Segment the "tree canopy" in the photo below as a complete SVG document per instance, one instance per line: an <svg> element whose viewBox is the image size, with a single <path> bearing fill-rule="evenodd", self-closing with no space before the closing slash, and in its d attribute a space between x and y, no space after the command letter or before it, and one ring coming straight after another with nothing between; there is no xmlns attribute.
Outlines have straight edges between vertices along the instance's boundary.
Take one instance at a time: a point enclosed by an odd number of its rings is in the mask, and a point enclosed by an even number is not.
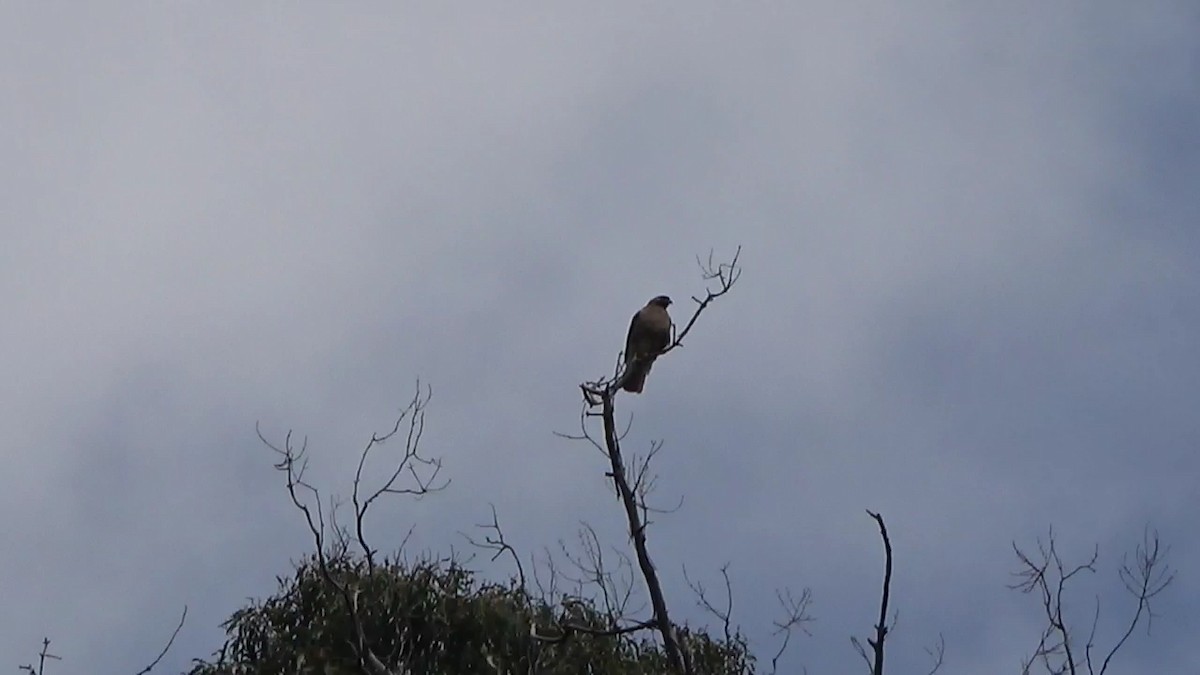
<svg viewBox="0 0 1200 675"><path fill-rule="evenodd" d="M189 675L277 675L281 673L347 674L363 672L354 648L358 638L355 622L337 587L350 589L365 638L380 657L404 665L405 672L456 675L507 673L657 675L669 670L662 648L643 631L613 635L607 613L586 597L556 604L528 593L515 578L504 584L487 582L453 559L406 561L396 556L373 565L349 550L325 556L324 564L338 585L328 583L316 553L298 563L291 577L279 577L276 593L235 612L224 625L228 640L211 659L198 661ZM754 659L740 633L718 637L684 627L679 631L699 673L727 675L753 673Z"/></svg>

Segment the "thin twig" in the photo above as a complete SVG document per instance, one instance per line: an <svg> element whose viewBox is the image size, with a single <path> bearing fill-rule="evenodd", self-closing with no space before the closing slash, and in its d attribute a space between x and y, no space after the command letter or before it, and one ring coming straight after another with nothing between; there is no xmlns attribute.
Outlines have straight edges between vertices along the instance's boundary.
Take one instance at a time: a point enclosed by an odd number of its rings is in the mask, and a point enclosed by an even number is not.
<svg viewBox="0 0 1200 675"><path fill-rule="evenodd" d="M775 629L771 636L784 635L780 645L772 659L772 675L777 673L779 661L790 645L791 638L794 630L799 630L807 635L812 636L806 625L814 620L807 612L812 600L811 588L804 588L799 598L795 598L790 590L776 591L776 596L784 612L784 619L773 622Z"/></svg>
<svg viewBox="0 0 1200 675"><path fill-rule="evenodd" d="M1083 572L1095 573L1099 547L1094 547L1092 555L1085 563L1071 567L1065 564L1058 550L1052 527L1046 540L1037 539L1039 556L1036 560L1014 544L1013 549L1022 567L1014 574L1019 580L1009 588L1038 595L1047 622L1033 653L1023 664L1023 673L1029 673L1035 663L1040 663L1052 675L1079 673L1082 664L1090 675L1104 675L1116 654L1123 648L1144 616L1147 620L1148 629L1153 617L1151 600L1165 589L1174 578L1174 571L1165 563L1166 550L1160 547L1157 533L1146 532L1142 544L1135 548L1131 564L1127 555L1117 573L1126 589L1138 602L1121 636L1097 665L1095 640L1101 613L1100 600L1097 596L1090 629L1084 648L1083 664L1078 662L1072 639L1072 629L1064 619L1064 596L1068 582Z"/></svg>
<svg viewBox="0 0 1200 675"><path fill-rule="evenodd" d="M697 604L722 622L724 639L726 643L730 643L733 637L732 620L733 604L731 582L728 572L729 563L725 563L720 569L725 589L725 608L717 608L707 596L704 586L699 582L694 582L690 579L684 565L683 570L685 582L697 597Z"/></svg>
<svg viewBox="0 0 1200 675"><path fill-rule="evenodd" d="M138 672L136 675L145 675L151 672L154 667L161 661L170 649L183 626L186 619L188 609L185 605L178 623L169 639L155 659L148 665Z"/></svg>
<svg viewBox="0 0 1200 675"><path fill-rule="evenodd" d="M526 587L526 579L523 566L519 556L514 548L509 544L499 523L497 513L494 504L489 503L492 515L492 522L485 524L477 524L476 527L483 530L494 532L494 536L490 534L485 534L483 541L477 541L465 533L459 532L470 544L479 548L494 551L490 561L495 562L500 556L506 553L511 556L516 566L520 588L524 591Z"/></svg>
<svg viewBox="0 0 1200 675"><path fill-rule="evenodd" d="M945 648L945 642L944 635L939 633L939 639L937 644L933 647L929 647L925 648L926 653L929 655L933 662L932 668L926 675L935 675L941 668L944 662Z"/></svg>
<svg viewBox="0 0 1200 675"><path fill-rule="evenodd" d="M419 446L425 426L425 408L432 397L432 389L427 386L423 396L419 381L415 395L397 417L392 428L382 435L374 434L360 454L353 484L352 501L355 507L356 535L367 562L369 572L374 570L374 550L367 544L364 533L364 523L367 511L375 500L384 494L404 494L418 497L447 488L449 479L439 485L434 484L442 467L441 459L422 457ZM363 471L369 454L374 447L385 442L397 434L406 419L408 423L404 452L390 475L381 486L364 499L359 495ZM396 482L404 472L410 476L414 487L396 488ZM422 476L417 470L417 466L432 468L428 476Z"/></svg>
<svg viewBox="0 0 1200 675"><path fill-rule="evenodd" d="M1176 573L1163 561L1170 548L1161 549L1157 530L1152 534L1148 531L1144 533L1143 543L1137 546L1134 553L1136 569L1130 567L1127 561L1123 560L1119 575L1127 591L1137 599L1137 607L1125 631L1106 656L1098 675L1104 675L1112 659L1126 642L1135 629L1144 613L1147 618L1147 632L1149 632L1153 617L1150 604L1150 600L1162 592L1174 579Z"/></svg>
<svg viewBox="0 0 1200 675"><path fill-rule="evenodd" d="M352 500L355 506L357 538L368 564L368 574L373 568L373 551L367 543L363 531L363 521L370 506L383 494L405 494L419 496L444 488L445 484L438 486L432 485L441 467L440 460L426 459L419 454L419 442L424 429L424 406L430 398L427 393L423 399L418 383L418 390L412 401L401 413L390 431L381 436L374 435L362 452L355 476ZM347 539L343 533L335 531L335 540L340 544L327 553L324 512L320 495L317 489L302 479L307 466L307 439L298 450L292 443L292 431L288 432L282 447L267 441L257 424L256 431L261 441L281 458L274 467L285 474L287 489L294 506L303 513L315 546L317 567L325 583L341 597L356 635L351 645L362 669L372 675L398 675L386 666L369 646L358 607L359 590L337 580L330 569L328 554L340 555L345 554ZM360 498L360 483L366 459L371 449L395 435L406 418L409 422L404 455L388 479L364 500ZM396 488L395 483L406 470L413 479L416 488ZM431 475L423 477L416 471L414 463L433 467ZM309 499L302 498L301 491L308 495Z"/></svg>

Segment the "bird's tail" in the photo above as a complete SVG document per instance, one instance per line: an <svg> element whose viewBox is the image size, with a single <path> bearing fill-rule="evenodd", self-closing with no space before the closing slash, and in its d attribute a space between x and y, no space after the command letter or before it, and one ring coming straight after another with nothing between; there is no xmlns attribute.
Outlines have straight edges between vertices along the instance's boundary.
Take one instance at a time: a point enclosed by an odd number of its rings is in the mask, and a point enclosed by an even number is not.
<svg viewBox="0 0 1200 675"><path fill-rule="evenodd" d="M651 362L647 361L642 361L638 362L634 362L629 365L630 372L623 385L624 390L631 393L642 393L646 378L651 368Z"/></svg>

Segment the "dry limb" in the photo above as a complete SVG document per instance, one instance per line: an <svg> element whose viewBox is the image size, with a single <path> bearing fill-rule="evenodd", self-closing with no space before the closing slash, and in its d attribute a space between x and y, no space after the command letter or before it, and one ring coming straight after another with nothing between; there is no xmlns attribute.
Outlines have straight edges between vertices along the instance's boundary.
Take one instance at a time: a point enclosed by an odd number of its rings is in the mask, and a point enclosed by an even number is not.
<svg viewBox="0 0 1200 675"><path fill-rule="evenodd" d="M577 579L557 570L552 557L547 550L546 563L550 577L550 590L546 592L539 579L537 583L542 590L541 601L551 604L557 599L555 588L559 577L576 584L579 590L579 596L564 595L560 601L564 611L563 616L555 621L553 627L541 627L531 621L530 632L533 642L530 647L529 658L535 673L539 658L537 644L559 644L576 635L586 635L594 637L619 637L656 627L655 619L630 623L625 620L625 608L629 601L633 583L632 568L626 557L618 551L618 574L627 568L630 572L618 581L607 567L599 538L591 527L583 523L578 537L583 554L572 554L565 543L560 542L565 558L582 574ZM524 567L514 547L507 541L494 506L492 506L492 521L475 526L486 533L481 540L459 532L472 546L492 552L493 562L507 553L516 565L517 578L522 596L528 607L533 607L534 601L526 581ZM586 603L581 601L584 587L595 586L601 595L607 625L600 627L574 619L577 609L586 610ZM538 574L535 560L534 577Z"/></svg>
<svg viewBox="0 0 1200 675"><path fill-rule="evenodd" d="M43 646L39 654L39 661L36 667L32 664L20 665L17 669L26 671L34 675L46 675L45 670L45 662L48 660L62 660L62 657L49 652L50 639L47 637L43 639Z"/></svg>
<svg viewBox="0 0 1200 675"><path fill-rule="evenodd" d="M648 551L645 526L639 506L639 500L628 480L615 424L612 396L604 396L603 401L603 412L605 439L611 466L611 474L623 504L639 568L645 581L653 610L653 622L644 622L647 626L652 625L660 632L668 660L675 671L691 675L690 657L681 645L674 625L671 620L659 578Z"/></svg>
<svg viewBox="0 0 1200 675"><path fill-rule="evenodd" d="M434 486L442 466L440 459L423 457L420 453L420 442L424 431L425 409L431 397L431 389L426 387L423 395L419 381L414 396L400 413L391 429L382 435L374 434L361 453L353 484L352 501L355 508L356 537L366 559L369 572L374 570L374 551L366 542L363 523L368 509L383 494L398 494L420 497L432 492L439 491L448 486L449 480ZM404 451L391 474L383 484L364 499L360 492L363 470L371 450L397 435L405 421L407 425ZM395 487L398 480L405 472L412 479L412 487Z"/></svg>
<svg viewBox="0 0 1200 675"><path fill-rule="evenodd" d="M159 653L151 662L136 673L136 675L148 675L163 659L173 645L186 620L188 608L185 604L180 618L171 635ZM39 659L36 667L32 664L19 665L18 670L26 671L32 675L46 675L45 664L47 660L61 661L62 657L49 652L49 647L51 642L49 638L44 638L42 648L39 654Z"/></svg>
<svg viewBox="0 0 1200 675"><path fill-rule="evenodd" d="M494 504L489 504L492 515L492 522L488 524L477 524L476 528L495 533L485 535L482 541L478 540L463 532L458 533L472 545L481 549L494 551L490 561L494 562L504 554L510 555L515 565L521 590L528 597L525 572L519 556L516 551L506 539L498 519L498 515Z"/></svg>
<svg viewBox="0 0 1200 675"><path fill-rule="evenodd" d="M688 575L684 565L683 572L685 581L696 596L698 605L707 612L722 622L723 634L727 643L733 639L733 628L732 623L733 605L732 586L728 572L729 563L725 563L720 569L725 589L725 600L723 608L714 605L702 583L692 581Z"/></svg>
<svg viewBox="0 0 1200 675"><path fill-rule="evenodd" d="M784 613L784 618L773 622L775 629L773 636L783 636L779 646L771 660L772 668L770 672L774 675L778 672L779 662L783 655L788 650L794 630L799 630L808 635L812 635L807 626L815 619L807 612L812 600L811 588L804 588L799 598L795 597L790 589L776 590L776 596Z"/></svg>
<svg viewBox="0 0 1200 675"><path fill-rule="evenodd" d="M1019 579L1009 588L1038 596L1047 622L1032 656L1023 662L1022 675L1028 675L1037 662L1051 675L1076 675L1085 668L1090 675L1104 675L1116 653L1123 647L1144 616L1148 625L1152 619L1151 600L1165 589L1174 579L1174 572L1165 561L1167 549L1161 546L1157 533L1145 532L1143 543L1135 548L1132 565L1125 559L1118 573L1125 588L1138 602L1122 635L1098 664L1093 658L1095 637L1100 614L1100 605L1098 596L1091 629L1080 660L1073 639L1073 630L1064 616L1063 599L1068 582L1085 572L1094 573L1098 554L1097 546L1087 562L1073 566L1065 564L1058 551L1054 533L1051 528L1046 541L1037 540L1038 554L1035 558L1013 544L1013 548L1022 566L1014 575Z"/></svg>
<svg viewBox="0 0 1200 675"><path fill-rule="evenodd" d="M589 524L581 523L577 536L579 552L573 554L564 541L559 542L563 556L578 576L565 570L559 573L563 579L574 584L581 598L591 588L590 594L599 594L597 599L602 607L608 628L615 628L627 620L627 609L633 593L634 583L633 564L625 554L614 548L616 559L615 571L606 556L597 534ZM564 597L564 604L572 599Z"/></svg>
<svg viewBox="0 0 1200 675"><path fill-rule="evenodd" d="M137 675L148 675L153 669L164 657L170 649L183 626L186 620L188 608L185 604L179 621L170 637L160 652L154 660L137 673Z"/></svg>
<svg viewBox="0 0 1200 675"><path fill-rule="evenodd" d="M416 395L398 416L391 430L381 435L375 434L362 451L354 482L353 497L357 540L367 561L369 572L373 567L373 549L366 543L362 524L370 507L382 494L405 494L419 497L444 488L447 484L433 485L441 466L440 460L423 458L419 452L419 443L424 426L424 407L429 401L428 389L424 395L418 382ZM400 672L387 666L369 646L358 605L358 589L336 579L330 569L327 550L325 517L318 490L303 479L308 464L306 439L298 449L292 444L292 432L288 431L282 448L268 441L256 425L259 440L281 457L275 468L286 475L288 493L294 505L302 512L314 541L319 571L323 580L341 597L351 622L355 637L351 645L363 671L372 675L396 675ZM406 419L409 423L405 450L395 469L381 487L364 499L359 498L363 468L371 450L397 434ZM412 487L396 488L397 479L407 471L414 482ZM341 532L334 527L334 542L343 553L347 542ZM418 471L418 465L428 470L427 476Z"/></svg>
<svg viewBox="0 0 1200 675"><path fill-rule="evenodd" d="M869 656L856 637L851 638L852 643L862 658L866 660L871 671L872 675L882 675L884 671L884 661L885 641L890 629L887 623L887 616L890 597L890 588L893 566L892 548L886 526L880 514L868 510L867 513L877 522L885 549L885 569L880 607L879 619L875 626L875 637L867 637L867 642L873 653Z"/></svg>
<svg viewBox="0 0 1200 675"><path fill-rule="evenodd" d="M634 482L630 482L620 444L624 434L618 432L615 417L614 399L631 373L620 364L624 361L619 358L616 372L613 377L580 384L586 406L581 416L582 437L606 453L610 466L607 476L611 478L623 506L639 569L645 582L653 610L653 619L635 624L630 630L653 626L659 633L672 670L689 675L693 672L690 655L681 643L671 619L660 581L648 551L646 536L646 518L651 510L645 503L645 491L650 487L643 480L646 473L646 463L638 470ZM742 274L738 262L740 251L739 246L730 262L714 264L711 252L706 263L698 260L703 278L709 285L703 298L692 296L697 308L682 329L675 332L672 341L656 356L661 356L681 346L702 312L715 300L728 292ZM587 431L586 418L596 414L589 409L600 407L604 431L603 446Z"/></svg>

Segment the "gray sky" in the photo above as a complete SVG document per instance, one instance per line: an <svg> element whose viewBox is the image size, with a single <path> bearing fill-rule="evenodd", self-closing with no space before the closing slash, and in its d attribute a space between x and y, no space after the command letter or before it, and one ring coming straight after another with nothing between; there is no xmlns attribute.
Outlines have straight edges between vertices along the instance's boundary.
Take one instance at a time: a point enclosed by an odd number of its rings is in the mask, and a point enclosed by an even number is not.
<svg viewBox="0 0 1200 675"><path fill-rule="evenodd" d="M876 612L882 548L866 507L884 512L897 550L894 602L901 614L888 657L897 673L920 669L939 633L945 634L948 673L1014 673L1042 627L1034 599L1008 591L1012 540L1029 545L1052 524L1069 559L1100 549L1100 573L1077 588L1067 607L1083 626L1102 593L1101 644L1108 644L1131 601L1119 593L1115 566L1149 524L1159 529L1180 572L1149 638L1140 633L1117 663L1121 672L1197 672L1197 511L1200 294L1200 13L1193 2L998 3L993 9L910 2L902 9L840 1L740 9L690 2L688 12L647 5L516 7L278 4L252 6L7 3L0 11L0 167L3 440L0 669L30 661L47 634L64 660L52 673L135 672L159 650L184 603L190 618L162 670L174 673L220 646L219 623L252 596L263 597L311 543L253 431L307 433L320 486L346 493L358 448L408 400L417 376L434 387L425 445L455 482L442 496L381 508L370 524L385 549L415 522L414 548L446 551L495 504L514 543L530 554L590 522L615 546L625 541L599 454L550 433L577 429L578 382L609 372L632 312L660 292L675 296L678 319L701 288L693 256L743 246L744 278L703 318L685 347L657 364L643 396L619 399L622 414L634 414L630 450L662 439L660 496L685 506L654 524L650 541L679 615L701 621L678 570L716 584L720 565L731 562L738 620L767 657L776 587L814 588L814 636L794 642L787 668L820 673L859 667L847 637L867 634Z"/></svg>

